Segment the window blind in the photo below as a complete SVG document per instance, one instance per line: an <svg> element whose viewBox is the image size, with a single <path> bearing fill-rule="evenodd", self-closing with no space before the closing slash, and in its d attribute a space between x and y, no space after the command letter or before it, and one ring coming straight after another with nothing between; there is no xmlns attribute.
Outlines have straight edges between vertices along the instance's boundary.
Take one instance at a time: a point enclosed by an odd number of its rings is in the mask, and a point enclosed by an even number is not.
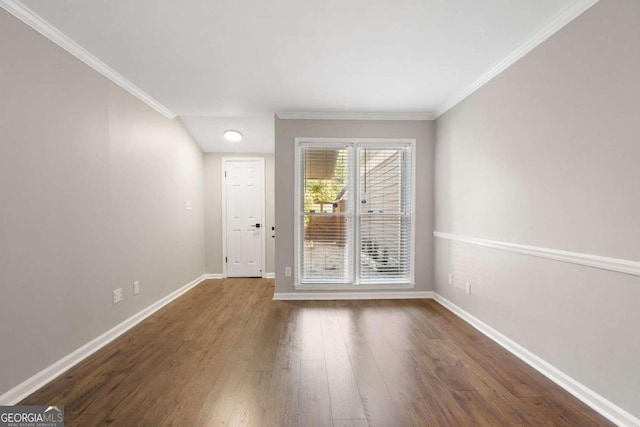
<svg viewBox="0 0 640 427"><path fill-rule="evenodd" d="M301 277L303 283L323 282L336 283L348 283L353 281L354 222L350 196L349 186L352 181L353 172L350 167L352 148L343 146L302 146L300 152L300 180L303 184L302 189L300 222L299 226L302 230Z"/></svg>
<svg viewBox="0 0 640 427"><path fill-rule="evenodd" d="M360 283L405 282L410 281L411 219L411 207L410 192L406 190L411 188L411 175L407 166L411 164L411 150L405 147L389 148L373 148L359 149L360 199L359 213L360 247Z"/></svg>
<svg viewBox="0 0 640 427"><path fill-rule="evenodd" d="M298 189L300 193L298 227L299 279L301 283L366 284L389 283L410 283L412 272L412 152L410 144L376 144L303 142L298 145L298 162L299 166Z"/></svg>

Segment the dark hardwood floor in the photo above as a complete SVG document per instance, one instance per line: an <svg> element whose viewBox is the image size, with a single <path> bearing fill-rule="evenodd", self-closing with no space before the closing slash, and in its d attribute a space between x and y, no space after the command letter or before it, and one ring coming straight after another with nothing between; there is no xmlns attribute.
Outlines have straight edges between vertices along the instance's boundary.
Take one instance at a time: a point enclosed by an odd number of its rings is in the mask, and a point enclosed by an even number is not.
<svg viewBox="0 0 640 427"><path fill-rule="evenodd" d="M114 425L119 426L240 426L520 426L603 426L612 424L432 300L282 302L272 300L274 280L228 279L207 281L170 304L97 353L24 400L23 404L65 404L66 426Z"/></svg>

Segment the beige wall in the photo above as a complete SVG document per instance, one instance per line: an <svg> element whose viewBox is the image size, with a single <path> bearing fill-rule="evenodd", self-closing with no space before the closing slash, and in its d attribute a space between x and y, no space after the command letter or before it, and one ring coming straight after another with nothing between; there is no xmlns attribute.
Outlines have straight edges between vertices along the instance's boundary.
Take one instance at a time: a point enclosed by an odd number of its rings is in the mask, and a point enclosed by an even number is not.
<svg viewBox="0 0 640 427"><path fill-rule="evenodd" d="M294 158L296 137L390 138L416 138L416 221L415 270L416 288L404 291L428 291L433 289L432 245L433 211L434 137L434 123L430 121L354 121L332 120L282 120L275 117L275 186L276 222L276 292L285 293L296 292L293 286L295 274L294 248ZM284 268L291 265L293 272L291 277L284 277Z"/></svg>
<svg viewBox="0 0 640 427"><path fill-rule="evenodd" d="M640 261L640 107L640 2L629 0L603 0L437 121L436 192L436 231L507 242ZM640 277L531 257L436 239L436 291L579 381L635 415L640 416L640 341L637 329L640 322ZM470 280L473 291L470 296L448 284L448 273L453 271L458 285Z"/></svg>
<svg viewBox="0 0 640 427"><path fill-rule="evenodd" d="M202 154L177 120L167 120L3 11L0 15L0 258L0 334L2 338L0 394L201 274L222 272L221 235L221 154ZM276 120L276 158L266 155L267 219L267 272L277 272L277 292L293 292L293 277L284 277L284 266L295 267L293 240L294 137L417 138L416 290L433 290L433 229L470 236L640 261L639 143L640 3L633 0L603 0L582 16L434 123L430 122ZM444 241L435 240L435 290L587 386L640 417L640 341L636 337L639 322L640 281L639 277ZM472 281L473 293L469 296L446 282L451 271L459 282ZM433 178L436 129L436 221L433 227ZM114 307L110 292L122 286L125 300ZM132 281L141 280L141 295L132 296ZM194 204L191 213L183 210L186 199ZM277 234L275 245L270 230L275 222Z"/></svg>
<svg viewBox="0 0 640 427"><path fill-rule="evenodd" d="M204 273L203 155L177 120L166 119L4 11L0 11L0 290L0 335L2 342L0 354L0 395L119 323ZM112 305L112 290L120 287L124 290L124 302ZM134 297L132 291L133 280L141 281L141 293ZM184 210L186 199L194 204L191 213Z"/></svg>
<svg viewBox="0 0 640 427"><path fill-rule="evenodd" d="M248 157L263 158L265 162L265 217L264 231L266 235L266 265L265 273L274 273L275 245L274 232L271 228L275 225L274 218L274 156L270 154L255 154L205 153L204 158L205 190L205 231L206 253L206 270L208 274L223 274L222 227L222 159L226 157Z"/></svg>

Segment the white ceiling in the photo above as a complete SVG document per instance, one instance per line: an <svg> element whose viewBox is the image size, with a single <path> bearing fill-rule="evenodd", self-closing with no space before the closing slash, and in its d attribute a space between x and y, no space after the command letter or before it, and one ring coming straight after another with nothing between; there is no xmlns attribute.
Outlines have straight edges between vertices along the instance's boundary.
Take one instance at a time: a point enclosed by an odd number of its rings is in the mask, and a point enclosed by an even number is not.
<svg viewBox="0 0 640 427"><path fill-rule="evenodd" d="M204 152L240 153L272 153L274 149L274 119L273 114L258 116L213 117L201 116L181 116L180 119ZM223 136L224 131L232 129L239 130L243 135L243 140L239 142L230 142L225 140Z"/></svg>
<svg viewBox="0 0 640 427"><path fill-rule="evenodd" d="M269 0L143 0L127 1L105 0L25 0L24 4L142 90L179 115L187 128L205 151L227 151L228 147L214 132L235 127L247 136L241 151L273 151L273 127L264 126L264 117L279 111L375 112L434 112L523 44L575 0Z"/></svg>

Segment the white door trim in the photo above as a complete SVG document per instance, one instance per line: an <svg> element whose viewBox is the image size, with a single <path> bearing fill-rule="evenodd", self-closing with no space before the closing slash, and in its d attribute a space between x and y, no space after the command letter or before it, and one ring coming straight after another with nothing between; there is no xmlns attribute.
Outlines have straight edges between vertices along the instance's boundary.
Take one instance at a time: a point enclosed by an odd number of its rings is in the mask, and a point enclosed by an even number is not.
<svg viewBox="0 0 640 427"><path fill-rule="evenodd" d="M262 249L261 264L262 278L266 278L266 226L265 222L266 216L266 180L265 157L222 157L221 162L222 204L221 202L222 218L222 253L223 277L227 278L227 264L225 261L227 257L227 232L226 209L226 163L236 161L259 161L262 165L262 178L261 182L262 188L261 221L262 231L261 235Z"/></svg>

